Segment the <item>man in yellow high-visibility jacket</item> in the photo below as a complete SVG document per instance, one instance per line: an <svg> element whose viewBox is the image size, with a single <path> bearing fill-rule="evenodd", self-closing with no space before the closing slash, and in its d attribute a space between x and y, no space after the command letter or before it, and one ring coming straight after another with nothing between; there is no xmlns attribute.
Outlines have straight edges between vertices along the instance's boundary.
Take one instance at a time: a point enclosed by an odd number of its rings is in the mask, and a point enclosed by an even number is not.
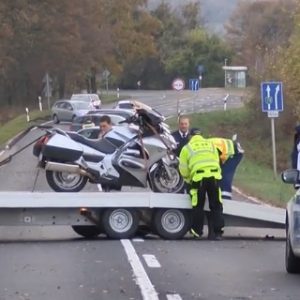
<svg viewBox="0 0 300 300"><path fill-rule="evenodd" d="M230 139L215 137L217 138L209 138L221 153L221 159L222 179L220 182L220 186L222 193L222 200L232 200L232 184L235 172L237 167L241 161L243 157L244 150L241 148L239 143Z"/></svg>
<svg viewBox="0 0 300 300"><path fill-rule="evenodd" d="M190 185L190 194L193 208L193 224L197 226L197 228L193 227L200 235L202 230L204 217L204 208L206 193L208 197L211 214L211 218L212 228L214 235L210 234L209 238L220 240L222 235L222 228L224 227L223 212L223 208L219 186L219 182L222 177L221 173L219 151L210 140L202 137L200 132L196 130L191 130L191 137L188 143L182 148L179 159L179 170L186 183Z"/></svg>

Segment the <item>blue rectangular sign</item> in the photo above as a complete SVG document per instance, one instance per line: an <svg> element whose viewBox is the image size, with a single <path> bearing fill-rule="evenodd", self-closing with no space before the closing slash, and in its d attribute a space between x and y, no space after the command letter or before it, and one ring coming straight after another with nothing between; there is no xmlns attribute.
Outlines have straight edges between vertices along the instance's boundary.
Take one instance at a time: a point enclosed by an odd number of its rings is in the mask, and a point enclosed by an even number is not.
<svg viewBox="0 0 300 300"><path fill-rule="evenodd" d="M261 94L262 112L277 111L283 111L283 89L282 82L265 82L261 83Z"/></svg>

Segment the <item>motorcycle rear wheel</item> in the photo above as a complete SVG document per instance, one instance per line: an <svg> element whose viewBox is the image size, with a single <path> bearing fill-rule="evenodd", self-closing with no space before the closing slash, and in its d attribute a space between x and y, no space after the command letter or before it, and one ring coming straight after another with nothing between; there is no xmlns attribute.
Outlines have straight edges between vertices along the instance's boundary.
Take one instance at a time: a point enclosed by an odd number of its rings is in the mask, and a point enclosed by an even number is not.
<svg viewBox="0 0 300 300"><path fill-rule="evenodd" d="M85 186L87 182L87 177L76 174L72 174L64 172L51 171L47 170L46 173L46 178L49 185L54 191L59 192L78 192L82 190Z"/></svg>

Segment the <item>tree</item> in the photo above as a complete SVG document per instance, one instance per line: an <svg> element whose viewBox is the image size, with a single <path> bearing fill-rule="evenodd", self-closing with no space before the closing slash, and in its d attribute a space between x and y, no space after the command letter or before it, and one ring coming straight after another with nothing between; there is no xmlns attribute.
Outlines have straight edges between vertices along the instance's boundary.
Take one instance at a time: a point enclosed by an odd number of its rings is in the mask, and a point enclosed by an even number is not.
<svg viewBox="0 0 300 300"><path fill-rule="evenodd" d="M296 4L294 0L281 0L269 1L265 0L252 2L248 1L244 1L239 4L226 27L227 35L227 39L236 54L235 59L235 63L240 64L247 65L254 77L263 72L269 60L273 59L275 55L282 46L286 46L289 42L289 38L293 29L293 21Z"/></svg>
<svg viewBox="0 0 300 300"><path fill-rule="evenodd" d="M184 25L187 30L192 30L197 28L201 26L199 25L203 25L200 17L201 15L201 11L200 2L198 1L194 2L190 2L182 6L181 10L182 12L183 21Z"/></svg>
<svg viewBox="0 0 300 300"><path fill-rule="evenodd" d="M173 57L172 57L167 61L166 68L167 72L182 76L187 80L193 77L198 77L197 70L197 65L203 65L205 70L203 81L204 86L223 86L224 82L224 74L222 69L224 58L231 58L231 52L221 39L214 35L210 35L205 32L204 29L195 29L187 33L183 44L185 45L183 48L178 50Z"/></svg>

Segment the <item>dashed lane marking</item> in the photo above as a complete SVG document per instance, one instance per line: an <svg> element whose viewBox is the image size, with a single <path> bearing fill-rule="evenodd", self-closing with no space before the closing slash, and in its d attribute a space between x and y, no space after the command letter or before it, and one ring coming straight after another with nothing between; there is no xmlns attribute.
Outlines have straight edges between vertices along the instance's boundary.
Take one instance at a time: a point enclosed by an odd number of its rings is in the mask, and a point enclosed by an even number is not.
<svg viewBox="0 0 300 300"><path fill-rule="evenodd" d="M178 294L168 294L166 295L167 299L168 300L182 300L181 296Z"/></svg>
<svg viewBox="0 0 300 300"><path fill-rule="evenodd" d="M149 268L161 268L161 265L160 264L154 255L150 254L144 254L143 257L145 261Z"/></svg>
<svg viewBox="0 0 300 300"><path fill-rule="evenodd" d="M129 240L125 239L127 240L121 240L121 242L127 255L128 259L133 271L135 280L141 291L143 300L159 300L158 294L155 289L148 276L135 250L132 244Z"/></svg>
<svg viewBox="0 0 300 300"><path fill-rule="evenodd" d="M144 239L140 238L133 238L132 241L135 242L144 242Z"/></svg>

